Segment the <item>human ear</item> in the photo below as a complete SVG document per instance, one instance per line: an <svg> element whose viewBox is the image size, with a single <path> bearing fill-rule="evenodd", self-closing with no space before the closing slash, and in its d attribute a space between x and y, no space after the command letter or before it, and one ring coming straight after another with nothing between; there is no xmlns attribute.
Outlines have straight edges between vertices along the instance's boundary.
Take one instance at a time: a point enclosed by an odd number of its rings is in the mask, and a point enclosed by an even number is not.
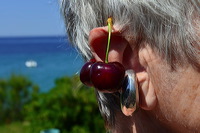
<svg viewBox="0 0 200 133"><path fill-rule="evenodd" d="M94 29L90 31L89 38L89 43L93 56L96 60L97 61L105 61L106 54L106 50L108 39L108 27L97 27L99 28L94 28ZM111 62L118 61L116 62L122 63L123 59L123 53L126 47L128 42L127 43L126 39L121 36L120 32L116 31L118 30L113 30L112 32L110 44L110 49L108 55L108 61Z"/></svg>
<svg viewBox="0 0 200 133"><path fill-rule="evenodd" d="M152 110L155 106L157 102L157 100L153 85L152 86L151 79L147 71L149 58L152 54L147 51L149 50L145 47L141 49L137 49L135 45L138 45L134 43L138 41L128 41L117 29L116 27L112 32L110 46L110 48L108 56L108 62L112 62L116 61L120 63L124 66L126 70L129 69L133 69L136 74L137 80L139 87L140 107L143 109L148 110ZM100 27L92 29L89 35L89 43L93 56L96 60L97 61L105 61L106 52L106 48L108 39L108 31L107 27Z"/></svg>

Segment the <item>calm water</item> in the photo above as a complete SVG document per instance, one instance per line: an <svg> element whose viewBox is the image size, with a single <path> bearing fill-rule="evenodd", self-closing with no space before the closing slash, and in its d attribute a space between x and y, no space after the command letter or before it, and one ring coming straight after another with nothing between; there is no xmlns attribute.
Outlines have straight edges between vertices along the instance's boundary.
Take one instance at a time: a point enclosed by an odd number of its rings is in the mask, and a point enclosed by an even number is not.
<svg viewBox="0 0 200 133"><path fill-rule="evenodd" d="M40 86L42 92L46 92L54 86L54 80L62 76L71 76L79 72L80 69L83 64L83 62L81 58L76 51L76 50L71 47L67 42L65 37L32 37L26 38L21 37L19 38L0 38L0 78L8 78L12 74L22 74L26 76L34 82ZM37 67L28 67L24 64L29 60L33 60L37 63Z"/></svg>

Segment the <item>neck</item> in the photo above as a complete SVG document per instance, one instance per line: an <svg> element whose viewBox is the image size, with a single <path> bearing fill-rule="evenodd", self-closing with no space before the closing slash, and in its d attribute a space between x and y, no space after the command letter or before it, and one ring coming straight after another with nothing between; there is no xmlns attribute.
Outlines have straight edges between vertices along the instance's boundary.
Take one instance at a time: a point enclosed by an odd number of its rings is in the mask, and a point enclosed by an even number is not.
<svg viewBox="0 0 200 133"><path fill-rule="evenodd" d="M158 133L162 132L163 133L168 132L172 132L171 130L166 127L157 119L156 119L155 115L151 115L154 113L146 111L145 111L141 109L138 109L138 111L134 113L132 117L126 117L121 113L120 112L117 116L117 119L116 124L115 131L112 132L115 133L122 133L124 132L129 133Z"/></svg>

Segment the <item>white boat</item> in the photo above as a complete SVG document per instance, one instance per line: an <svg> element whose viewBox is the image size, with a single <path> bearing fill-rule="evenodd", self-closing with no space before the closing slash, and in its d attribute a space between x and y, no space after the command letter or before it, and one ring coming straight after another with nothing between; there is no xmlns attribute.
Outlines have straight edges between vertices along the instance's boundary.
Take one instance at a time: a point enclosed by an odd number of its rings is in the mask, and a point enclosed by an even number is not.
<svg viewBox="0 0 200 133"><path fill-rule="evenodd" d="M33 60L29 60L25 62L25 66L28 67L37 67L37 62Z"/></svg>

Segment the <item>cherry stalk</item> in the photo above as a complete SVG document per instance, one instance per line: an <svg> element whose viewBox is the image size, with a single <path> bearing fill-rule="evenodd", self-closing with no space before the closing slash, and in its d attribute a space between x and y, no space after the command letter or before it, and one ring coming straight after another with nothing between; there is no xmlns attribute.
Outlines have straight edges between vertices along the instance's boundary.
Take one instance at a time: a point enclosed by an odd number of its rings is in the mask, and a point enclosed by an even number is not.
<svg viewBox="0 0 200 133"><path fill-rule="evenodd" d="M105 63L108 63L108 55L110 47L111 34L112 30L112 25L113 27L112 22L112 18L108 18L107 22L108 24L108 41L106 50L106 54Z"/></svg>

